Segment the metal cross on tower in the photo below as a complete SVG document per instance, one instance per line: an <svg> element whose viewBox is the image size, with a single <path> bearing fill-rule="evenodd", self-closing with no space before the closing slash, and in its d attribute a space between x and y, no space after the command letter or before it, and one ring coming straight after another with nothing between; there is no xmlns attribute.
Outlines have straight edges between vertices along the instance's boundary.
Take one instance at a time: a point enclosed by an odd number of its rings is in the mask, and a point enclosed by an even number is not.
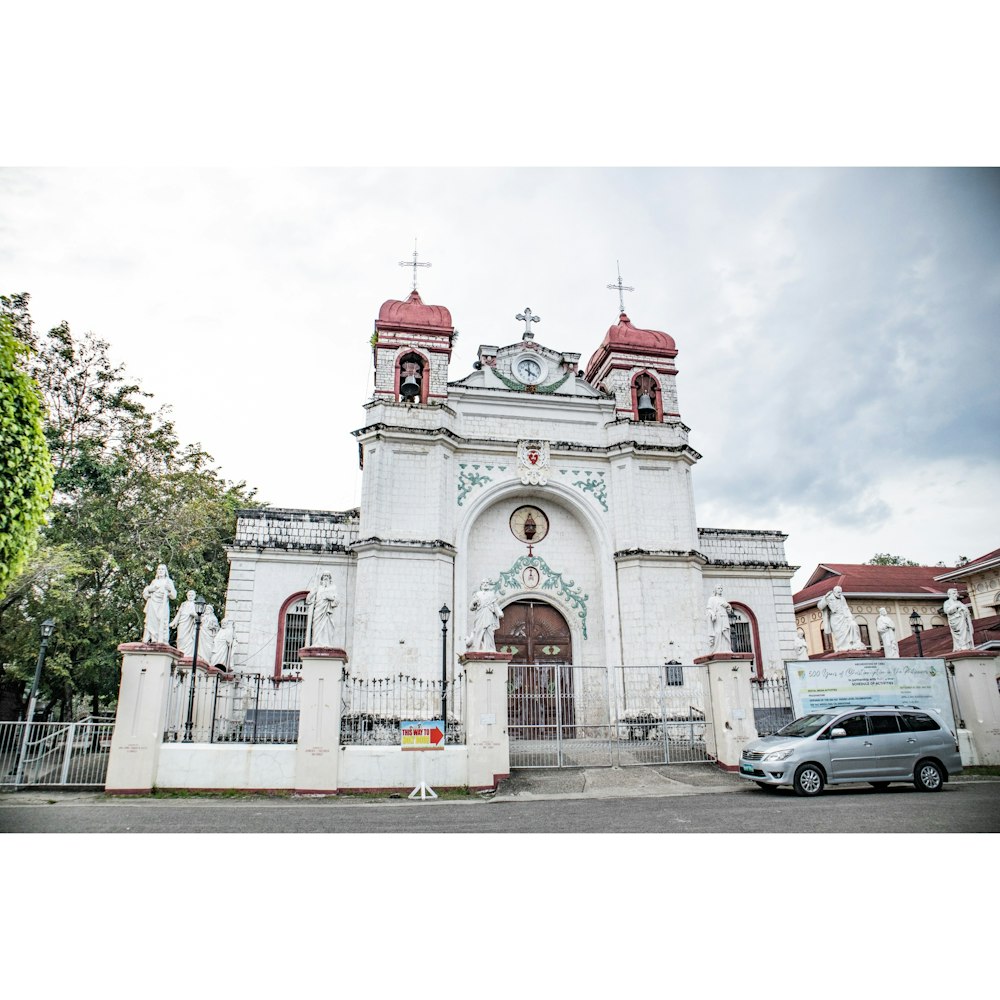
<svg viewBox="0 0 1000 1000"><path fill-rule="evenodd" d="M425 267L429 268L433 265L428 262L418 262L417 241L415 237L414 246L413 258L412 262L404 261L399 262L399 266L408 267L413 267L413 291L417 291L417 267Z"/></svg>
<svg viewBox="0 0 1000 1000"><path fill-rule="evenodd" d="M525 322L525 328L522 339L527 340L533 339L533 332L531 328L532 323L540 322L541 317L533 314L528 306L523 313L516 314L515 319Z"/></svg>
<svg viewBox="0 0 1000 1000"><path fill-rule="evenodd" d="M618 280L617 284L610 284L606 286L610 290L617 289L619 293L620 305L620 313L624 315L625 311L623 293L626 290L631 291L635 290L632 286L623 286L620 271L620 262L616 261L618 272Z"/></svg>

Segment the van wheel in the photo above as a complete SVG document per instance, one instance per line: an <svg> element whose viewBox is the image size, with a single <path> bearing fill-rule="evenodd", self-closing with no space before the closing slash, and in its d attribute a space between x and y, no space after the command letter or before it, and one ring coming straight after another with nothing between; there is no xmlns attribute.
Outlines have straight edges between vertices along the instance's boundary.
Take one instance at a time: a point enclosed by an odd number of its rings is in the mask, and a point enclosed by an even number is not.
<svg viewBox="0 0 1000 1000"><path fill-rule="evenodd" d="M941 791L944 783L944 776L941 768L936 762L929 760L924 760L918 763L914 773L914 785L919 791L932 792Z"/></svg>
<svg viewBox="0 0 1000 1000"><path fill-rule="evenodd" d="M889 786L889 782L870 782L871 786L878 791L882 791L886 790Z"/></svg>
<svg viewBox="0 0 1000 1000"><path fill-rule="evenodd" d="M797 795L810 797L818 795L822 791L824 784L824 775L818 766L814 764L803 764L795 772L793 783L794 789Z"/></svg>

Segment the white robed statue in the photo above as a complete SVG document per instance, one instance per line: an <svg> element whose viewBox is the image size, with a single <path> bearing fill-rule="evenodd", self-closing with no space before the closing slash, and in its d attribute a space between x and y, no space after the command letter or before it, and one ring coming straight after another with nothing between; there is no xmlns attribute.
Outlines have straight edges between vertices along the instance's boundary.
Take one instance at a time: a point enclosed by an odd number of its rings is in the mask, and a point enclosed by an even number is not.
<svg viewBox="0 0 1000 1000"><path fill-rule="evenodd" d="M830 592L822 596L817 602L817 606L822 612L824 629L832 638L834 651L866 650L867 646L861 640L860 631L840 586L838 585Z"/></svg>
<svg viewBox="0 0 1000 1000"><path fill-rule="evenodd" d="M722 594L723 589L721 584L715 587L713 593L709 598L706 609L706 615L709 625L709 646L710 654L732 652L730 612L732 611L731 605L723 599Z"/></svg>
<svg viewBox="0 0 1000 1000"><path fill-rule="evenodd" d="M895 633L895 624L889 615L885 607L880 607L876 625L885 658L899 658L899 648Z"/></svg>
<svg viewBox="0 0 1000 1000"><path fill-rule="evenodd" d="M170 622L170 626L176 628L175 647L181 650L185 657L193 657L197 617L197 611L195 603L196 593L193 589L186 592L186 599L180 604L174 617Z"/></svg>
<svg viewBox="0 0 1000 1000"><path fill-rule="evenodd" d="M953 641L953 651L972 649L974 645L972 619L968 607L959 600L957 588L950 588L947 593L948 597L942 606L947 618Z"/></svg>
<svg viewBox="0 0 1000 1000"><path fill-rule="evenodd" d="M499 627L503 614L499 606L497 593L490 585L490 580L483 580L470 601L470 611L472 615L472 629L466 640L467 650L478 652L496 652L495 633Z"/></svg>
<svg viewBox="0 0 1000 1000"><path fill-rule="evenodd" d="M305 602L308 610L308 646L335 647L334 611L339 605L337 592L332 582L332 575L328 572L323 572L320 577L319 585L307 595Z"/></svg>
<svg viewBox="0 0 1000 1000"><path fill-rule="evenodd" d="M234 660L235 642L235 630L232 620L224 616L219 630L214 637L212 656L209 662L212 666L220 667L227 672L231 672Z"/></svg>
<svg viewBox="0 0 1000 1000"><path fill-rule="evenodd" d="M142 595L145 600L143 642L169 644L170 613L169 601L176 598L177 594L165 564L159 564L154 579L144 588Z"/></svg>

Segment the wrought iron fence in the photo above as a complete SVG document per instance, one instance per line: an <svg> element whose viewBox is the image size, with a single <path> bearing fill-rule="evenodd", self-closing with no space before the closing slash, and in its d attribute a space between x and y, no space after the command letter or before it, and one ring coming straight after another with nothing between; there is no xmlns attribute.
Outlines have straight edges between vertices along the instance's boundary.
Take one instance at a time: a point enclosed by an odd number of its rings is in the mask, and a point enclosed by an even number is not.
<svg viewBox="0 0 1000 1000"><path fill-rule="evenodd" d="M114 724L113 718L90 717L76 722L4 722L0 723L0 787L57 786L99 787L104 786Z"/></svg>
<svg viewBox="0 0 1000 1000"><path fill-rule="evenodd" d="M191 697L191 670L175 670L171 676L163 740L167 742L232 743L296 743L298 736L300 693L300 682L296 679L279 679L258 674L199 674L195 682L193 701Z"/></svg>
<svg viewBox="0 0 1000 1000"><path fill-rule="evenodd" d="M402 674L380 678L354 677L345 671L342 687L342 702L340 742L347 745L400 745L402 722L440 719L442 712L442 684L440 680L430 680ZM446 685L447 703L446 744L465 744L465 673L461 672Z"/></svg>
<svg viewBox="0 0 1000 1000"><path fill-rule="evenodd" d="M782 674L774 677L759 678L751 677L751 698L754 714L754 723L760 737L771 735L793 720L794 713L786 676Z"/></svg>
<svg viewBox="0 0 1000 1000"><path fill-rule="evenodd" d="M511 665L508 675L508 714L512 767L620 766L708 761L703 671L694 666L674 664L659 666L589 667L554 664Z"/></svg>

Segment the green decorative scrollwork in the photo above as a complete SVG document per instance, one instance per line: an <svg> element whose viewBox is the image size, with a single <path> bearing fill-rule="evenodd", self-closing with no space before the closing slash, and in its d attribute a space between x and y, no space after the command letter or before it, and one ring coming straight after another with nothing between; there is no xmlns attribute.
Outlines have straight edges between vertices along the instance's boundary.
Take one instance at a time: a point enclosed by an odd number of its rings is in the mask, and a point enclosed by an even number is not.
<svg viewBox="0 0 1000 1000"><path fill-rule="evenodd" d="M540 556L522 556L515 561L509 569L500 573L497 581L490 581L494 590L503 596L507 589L517 590L522 588L521 574L526 567L535 567L542 576L541 589L557 592L566 604L575 610L581 621L583 638L587 639L587 603L589 596L571 580L564 580L563 574L552 570Z"/></svg>
<svg viewBox="0 0 1000 1000"><path fill-rule="evenodd" d="M562 468L559 474L564 475L571 471L573 475L584 477L573 482L572 485L587 493L591 493L606 513L609 509L607 499L607 485L604 471L581 470L577 469L567 470Z"/></svg>
<svg viewBox="0 0 1000 1000"><path fill-rule="evenodd" d="M516 391L532 391L538 394L548 394L557 391L568 379L572 373L568 372L560 379L556 382L545 386L537 386L532 390L528 390L524 384L508 377L496 369L493 369L493 374L509 388Z"/></svg>
<svg viewBox="0 0 1000 1000"><path fill-rule="evenodd" d="M473 488L492 482L492 477L484 473L491 472L495 469L499 472L506 472L507 465L475 464L459 463L460 473L458 483L458 495L457 502L459 506L463 505L464 501ZM479 472L480 468L486 472Z"/></svg>

